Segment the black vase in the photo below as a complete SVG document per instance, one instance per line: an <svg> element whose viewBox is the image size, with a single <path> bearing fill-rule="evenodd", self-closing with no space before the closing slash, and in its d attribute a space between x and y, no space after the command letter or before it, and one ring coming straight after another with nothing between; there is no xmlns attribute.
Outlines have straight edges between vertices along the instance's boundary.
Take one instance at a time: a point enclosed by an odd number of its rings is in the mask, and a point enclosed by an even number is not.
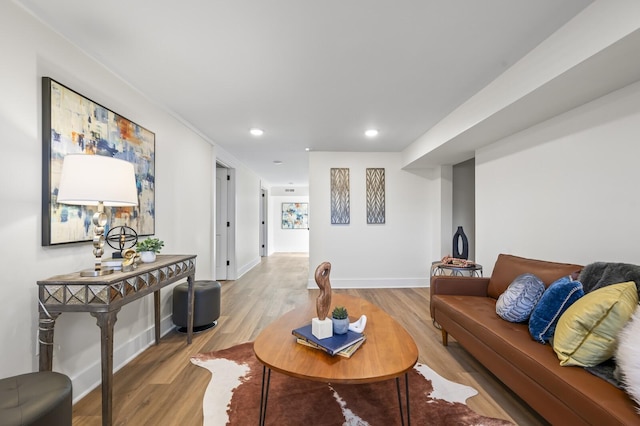
<svg viewBox="0 0 640 426"><path fill-rule="evenodd" d="M464 259L467 260L469 254L468 249L469 251L468 239L466 235L463 230L462 226L458 226L456 232L453 237L453 248L452 252L454 258ZM460 250L460 243L462 243L462 250Z"/></svg>

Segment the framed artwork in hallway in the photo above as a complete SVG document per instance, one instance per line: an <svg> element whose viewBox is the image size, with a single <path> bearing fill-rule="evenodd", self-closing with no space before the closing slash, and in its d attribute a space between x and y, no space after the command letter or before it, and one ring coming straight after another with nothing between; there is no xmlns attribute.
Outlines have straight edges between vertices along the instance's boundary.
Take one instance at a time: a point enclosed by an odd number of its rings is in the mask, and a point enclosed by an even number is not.
<svg viewBox="0 0 640 426"><path fill-rule="evenodd" d="M308 220L308 203L282 203L282 229L309 229Z"/></svg>

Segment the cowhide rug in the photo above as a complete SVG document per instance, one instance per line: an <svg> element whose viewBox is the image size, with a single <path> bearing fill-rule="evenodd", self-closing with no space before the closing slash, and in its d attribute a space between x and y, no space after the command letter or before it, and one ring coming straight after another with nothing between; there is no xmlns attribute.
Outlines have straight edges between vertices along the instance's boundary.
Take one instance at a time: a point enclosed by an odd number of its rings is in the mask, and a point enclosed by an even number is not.
<svg viewBox="0 0 640 426"><path fill-rule="evenodd" d="M392 425L401 423L395 380L359 385L335 385L299 379L273 372L271 377L266 418L267 425L327 425L365 426L370 425ZM191 363L211 371L212 377L203 398L204 425L209 426L258 424L262 375L262 366L254 356L252 343L244 343L227 349L191 357ZM451 382L441 377L424 364L418 364L409 374L411 423L417 425L512 425L508 421L482 416L471 410L465 403L466 399L478 393L472 388ZM404 379L401 383L404 403Z"/></svg>

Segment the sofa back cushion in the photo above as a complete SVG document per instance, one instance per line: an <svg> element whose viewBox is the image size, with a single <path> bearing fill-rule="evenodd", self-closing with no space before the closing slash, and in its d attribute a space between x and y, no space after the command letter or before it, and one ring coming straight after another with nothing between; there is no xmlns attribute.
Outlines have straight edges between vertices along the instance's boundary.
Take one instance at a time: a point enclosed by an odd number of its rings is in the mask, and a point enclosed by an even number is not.
<svg viewBox="0 0 640 426"><path fill-rule="evenodd" d="M488 286L487 292L490 297L497 299L519 275L527 273L533 274L542 280L546 287L561 277L572 274L577 275L583 266L571 264L552 262L524 258L516 256L504 254L500 254L495 264Z"/></svg>

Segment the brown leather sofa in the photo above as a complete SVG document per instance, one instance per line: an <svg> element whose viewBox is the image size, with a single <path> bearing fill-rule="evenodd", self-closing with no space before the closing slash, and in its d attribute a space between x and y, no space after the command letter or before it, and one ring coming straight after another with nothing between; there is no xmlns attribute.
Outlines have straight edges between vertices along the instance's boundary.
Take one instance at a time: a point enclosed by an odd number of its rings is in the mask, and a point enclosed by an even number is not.
<svg viewBox="0 0 640 426"><path fill-rule="evenodd" d="M542 261L501 254L498 258L490 278L435 276L431 278L430 310L434 323L441 327L443 345L447 345L448 334L452 337L508 387L531 407L552 424L571 425L591 424L595 425L640 424L640 417L633 402L625 392L580 367L562 367L551 345L544 345L532 340L526 323L511 323L500 318L496 313L496 300L516 277L524 273L534 273L548 286L557 279L567 275L577 273L582 267L578 265Z"/></svg>

